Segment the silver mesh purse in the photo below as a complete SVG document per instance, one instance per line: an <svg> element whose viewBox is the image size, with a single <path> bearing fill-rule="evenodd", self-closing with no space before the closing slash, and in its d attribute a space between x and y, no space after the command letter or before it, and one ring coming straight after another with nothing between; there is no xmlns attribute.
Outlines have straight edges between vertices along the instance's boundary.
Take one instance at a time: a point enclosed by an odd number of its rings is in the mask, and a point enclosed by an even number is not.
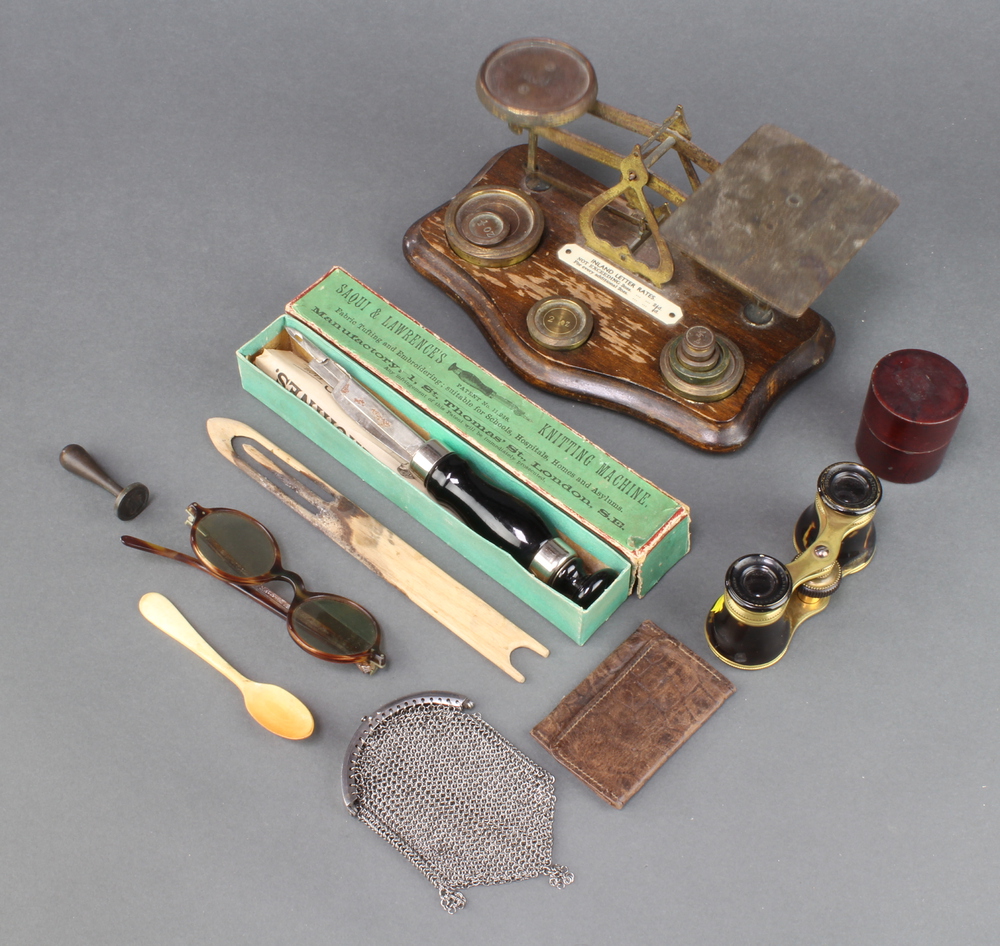
<svg viewBox="0 0 1000 946"><path fill-rule="evenodd" d="M552 828L555 805L554 778L474 713L469 713L473 702L453 693L424 692L387 705L363 720L344 757L342 794L349 810L411 861L439 891L442 907L451 915L465 905L464 887L505 883L546 874L551 885L561 888L573 881L573 874L552 861Z"/></svg>

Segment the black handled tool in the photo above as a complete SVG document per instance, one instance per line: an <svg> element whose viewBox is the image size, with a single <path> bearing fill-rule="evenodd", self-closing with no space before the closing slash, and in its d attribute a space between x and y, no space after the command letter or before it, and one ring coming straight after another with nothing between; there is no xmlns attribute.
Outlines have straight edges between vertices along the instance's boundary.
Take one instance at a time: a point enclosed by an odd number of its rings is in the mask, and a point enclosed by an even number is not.
<svg viewBox="0 0 1000 946"><path fill-rule="evenodd" d="M435 500L452 511L471 529L506 552L537 577L584 609L591 605L618 576L612 569L603 569L590 574L574 549L554 534L537 513L518 499L483 480L464 459L435 440L425 439L341 367L294 329L287 329L289 334L310 358L309 369L325 384L342 412L398 459L401 467L416 476Z"/></svg>
<svg viewBox="0 0 1000 946"><path fill-rule="evenodd" d="M115 511L120 520L130 520L139 515L146 507L150 500L149 490L141 483L133 483L123 488L110 477L85 448L77 444L69 444L61 451L59 459L62 466L70 472L104 489L115 496Z"/></svg>

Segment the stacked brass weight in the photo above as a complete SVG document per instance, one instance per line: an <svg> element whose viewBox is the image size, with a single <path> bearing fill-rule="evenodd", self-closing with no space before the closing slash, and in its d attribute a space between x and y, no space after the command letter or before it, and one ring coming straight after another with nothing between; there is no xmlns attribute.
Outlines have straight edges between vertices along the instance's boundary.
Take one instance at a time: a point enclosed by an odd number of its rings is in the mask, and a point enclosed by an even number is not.
<svg viewBox="0 0 1000 946"><path fill-rule="evenodd" d="M882 493L879 477L857 462L840 462L827 467L819 476L815 503L804 511L797 522L794 534L797 557L787 566L771 556L762 554L747 555L735 560L726 573L725 593L718 599L706 618L706 638L716 656L730 666L746 669L761 669L772 665L784 656L799 624L823 610L844 577L865 568L874 554L876 537L873 518Z"/></svg>
<svg viewBox="0 0 1000 946"><path fill-rule="evenodd" d="M744 376L744 359L740 350L727 339L703 325L694 325L663 348L660 358L660 371L669 387L690 401L705 402L722 400L734 392Z"/></svg>

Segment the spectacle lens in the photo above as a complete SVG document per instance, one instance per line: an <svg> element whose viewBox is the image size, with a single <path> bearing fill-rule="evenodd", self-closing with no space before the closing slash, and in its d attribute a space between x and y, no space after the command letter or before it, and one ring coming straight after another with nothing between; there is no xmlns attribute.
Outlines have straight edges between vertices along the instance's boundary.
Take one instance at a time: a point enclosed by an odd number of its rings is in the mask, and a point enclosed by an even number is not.
<svg viewBox="0 0 1000 946"><path fill-rule="evenodd" d="M254 579L266 576L272 571L278 559L278 550L271 536L258 522L236 511L221 510L208 513L194 525L192 533L192 543L196 552L206 563L224 574L240 579Z"/></svg>
<svg viewBox="0 0 1000 946"><path fill-rule="evenodd" d="M356 603L340 596L322 595L305 600L293 610L290 616L291 627L300 644L308 649L333 657L347 657L369 652L377 646L379 634L378 627L373 617Z"/></svg>

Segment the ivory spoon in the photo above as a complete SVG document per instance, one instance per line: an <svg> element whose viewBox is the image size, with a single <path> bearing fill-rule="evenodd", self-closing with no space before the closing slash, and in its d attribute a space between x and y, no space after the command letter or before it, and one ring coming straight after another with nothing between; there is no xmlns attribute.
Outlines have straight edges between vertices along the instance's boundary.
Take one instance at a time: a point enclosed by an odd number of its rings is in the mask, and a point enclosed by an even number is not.
<svg viewBox="0 0 1000 946"><path fill-rule="evenodd" d="M147 593L140 599L139 610L148 621L189 649L225 676L241 690L248 712L261 725L273 733L288 739L304 739L313 733L314 721L309 709L296 697L284 689L271 684L262 684L250 680L238 672L215 651L183 616L171 601L160 593Z"/></svg>

